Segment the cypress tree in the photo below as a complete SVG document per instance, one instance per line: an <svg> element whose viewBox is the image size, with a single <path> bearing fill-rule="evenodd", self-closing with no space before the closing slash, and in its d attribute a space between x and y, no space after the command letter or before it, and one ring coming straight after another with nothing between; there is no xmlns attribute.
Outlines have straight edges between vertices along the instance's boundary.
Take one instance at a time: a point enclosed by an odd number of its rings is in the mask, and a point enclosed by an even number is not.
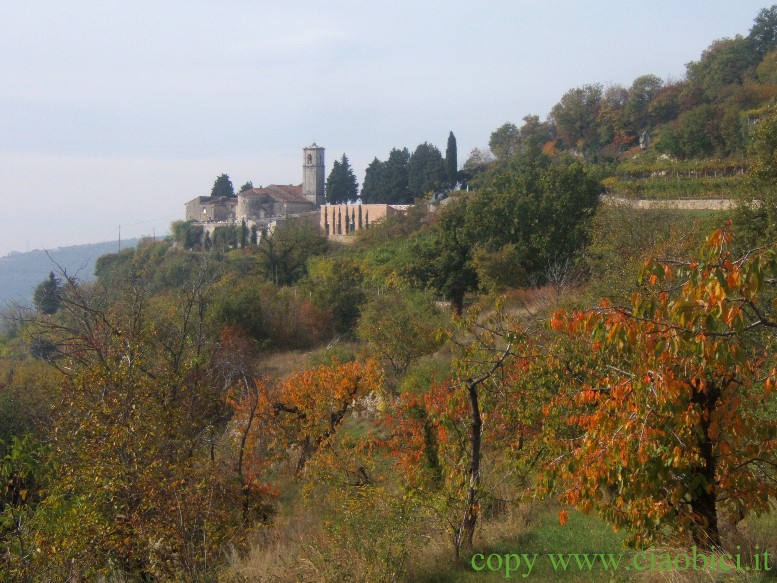
<svg viewBox="0 0 777 583"><path fill-rule="evenodd" d="M457 148L456 139L452 131L451 131L448 138L446 150L445 161L446 172L448 183L451 188L455 187L458 180Z"/></svg>

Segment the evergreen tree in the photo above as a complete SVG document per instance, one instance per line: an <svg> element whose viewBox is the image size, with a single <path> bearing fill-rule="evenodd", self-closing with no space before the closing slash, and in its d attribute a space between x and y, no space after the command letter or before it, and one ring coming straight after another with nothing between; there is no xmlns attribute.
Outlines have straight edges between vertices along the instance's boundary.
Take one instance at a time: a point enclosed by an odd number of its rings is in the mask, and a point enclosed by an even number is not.
<svg viewBox="0 0 777 583"><path fill-rule="evenodd" d="M390 152L389 157L386 163L386 173L385 177L387 193L385 202L389 204L408 204L412 202L413 198L409 191L409 166L410 154L407 148L400 150L395 148Z"/></svg>
<svg viewBox="0 0 777 583"><path fill-rule="evenodd" d="M254 188L252 181L248 181L243 185L242 185L240 189L239 193L245 192Z"/></svg>
<svg viewBox="0 0 777 583"><path fill-rule="evenodd" d="M347 204L348 202L356 199L358 195L358 183L348 161L347 157L344 153L340 161L335 161L326 183L326 199L329 204Z"/></svg>
<svg viewBox="0 0 777 583"><path fill-rule="evenodd" d="M376 203L381 202L382 194L382 187L385 180L385 164L376 157L368 166L365 172L365 176L361 191L361 198L364 203Z"/></svg>
<svg viewBox="0 0 777 583"><path fill-rule="evenodd" d="M62 290L60 286L60 279L51 271L49 277L39 284L36 288L34 294L33 301L36 308L41 314L48 315L54 314L59 309L61 302L61 296Z"/></svg>
<svg viewBox="0 0 777 583"><path fill-rule="evenodd" d="M408 190L408 167L410 154L407 148L399 149L393 148L390 153L387 161L383 162L375 158L366 170L364 186L362 190L362 201L372 203L397 204L408 204L412 202L412 197Z"/></svg>
<svg viewBox="0 0 777 583"><path fill-rule="evenodd" d="M445 161L446 172L449 187L454 188L458 180L457 146L455 135L451 131L448 138L446 150Z"/></svg>
<svg viewBox="0 0 777 583"><path fill-rule="evenodd" d="M445 164L441 152L434 146L424 142L418 146L410 158L408 166L408 187L412 198L420 197L429 192L437 192L444 189L447 181Z"/></svg>
<svg viewBox="0 0 777 583"><path fill-rule="evenodd" d="M221 174L215 181L211 193L211 197L234 197L235 195L234 189L231 180L227 174Z"/></svg>

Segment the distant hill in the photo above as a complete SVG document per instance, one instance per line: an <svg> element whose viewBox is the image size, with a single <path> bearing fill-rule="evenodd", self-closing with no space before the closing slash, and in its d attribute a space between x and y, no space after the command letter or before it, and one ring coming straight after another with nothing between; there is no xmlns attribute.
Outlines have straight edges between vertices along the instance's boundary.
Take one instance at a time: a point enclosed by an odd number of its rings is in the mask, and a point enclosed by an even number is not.
<svg viewBox="0 0 777 583"><path fill-rule="evenodd" d="M116 253L119 249L119 241L99 243L62 247L47 251L37 250L24 253L14 252L0 259L0 307L9 302L31 303L35 287L48 276L51 271L57 271L57 265L63 269L70 275L76 275L81 280L94 280L94 271L97 258L108 253ZM121 240L121 248L136 247L138 239Z"/></svg>

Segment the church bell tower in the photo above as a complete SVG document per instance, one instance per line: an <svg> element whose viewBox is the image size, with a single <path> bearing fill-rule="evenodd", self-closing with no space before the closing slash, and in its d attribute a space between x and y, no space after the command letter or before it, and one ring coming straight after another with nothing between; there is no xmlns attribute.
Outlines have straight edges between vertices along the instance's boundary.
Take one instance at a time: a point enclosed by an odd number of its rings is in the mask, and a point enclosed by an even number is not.
<svg viewBox="0 0 777 583"><path fill-rule="evenodd" d="M315 142L310 146L303 149L303 182L302 191L307 200L319 207L325 204L325 173L324 148L317 146Z"/></svg>

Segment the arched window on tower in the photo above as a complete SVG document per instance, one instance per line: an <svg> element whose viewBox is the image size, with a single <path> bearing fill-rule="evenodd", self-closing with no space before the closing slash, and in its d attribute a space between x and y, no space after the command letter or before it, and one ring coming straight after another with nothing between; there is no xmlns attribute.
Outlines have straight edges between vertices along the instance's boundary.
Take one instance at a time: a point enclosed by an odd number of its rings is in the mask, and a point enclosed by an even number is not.
<svg viewBox="0 0 777 583"><path fill-rule="evenodd" d="M307 164L311 164L313 163L313 159L312 154L307 154Z"/></svg>

